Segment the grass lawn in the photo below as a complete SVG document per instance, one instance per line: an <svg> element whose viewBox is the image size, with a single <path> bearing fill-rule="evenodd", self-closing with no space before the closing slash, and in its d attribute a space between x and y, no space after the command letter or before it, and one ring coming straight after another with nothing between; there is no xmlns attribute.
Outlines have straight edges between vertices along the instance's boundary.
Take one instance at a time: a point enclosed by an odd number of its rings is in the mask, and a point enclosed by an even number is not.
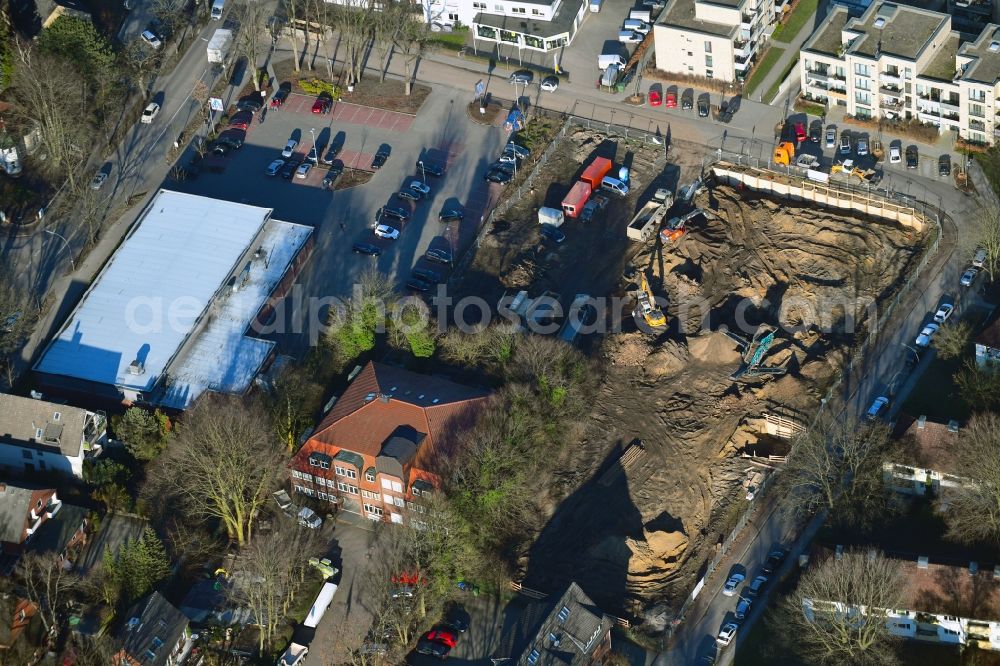
<svg viewBox="0 0 1000 666"><path fill-rule="evenodd" d="M765 94L763 98L764 103L771 103L774 98L777 94L782 82L786 79L793 68L797 66L798 60L793 58L788 63L781 75L778 77Z"/></svg>
<svg viewBox="0 0 1000 666"><path fill-rule="evenodd" d="M772 46L768 48L762 59L756 66L752 74L744 86L744 97L748 99L756 89L763 81L771 69L784 53L784 49Z"/></svg>
<svg viewBox="0 0 1000 666"><path fill-rule="evenodd" d="M468 29L462 29L448 33L444 32L438 33L434 33L428 44L439 46L443 48L459 50L466 44L467 37L469 33Z"/></svg>
<svg viewBox="0 0 1000 666"><path fill-rule="evenodd" d="M977 153L973 153L974 158L979 164L995 193L1000 193L1000 149L994 147L985 152Z"/></svg>
<svg viewBox="0 0 1000 666"><path fill-rule="evenodd" d="M816 13L818 4L818 0L799 0L795 8L793 9L785 22L777 27L770 38L774 41L785 43L792 41L805 25Z"/></svg>

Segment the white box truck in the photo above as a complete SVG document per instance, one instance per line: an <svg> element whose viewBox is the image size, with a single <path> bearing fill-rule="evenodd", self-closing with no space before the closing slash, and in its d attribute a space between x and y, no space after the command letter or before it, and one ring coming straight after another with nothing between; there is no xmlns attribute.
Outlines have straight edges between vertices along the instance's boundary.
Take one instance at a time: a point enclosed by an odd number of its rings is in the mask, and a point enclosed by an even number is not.
<svg viewBox="0 0 1000 666"><path fill-rule="evenodd" d="M214 33L207 46L207 54L208 62L223 65L227 63L233 41L233 34L231 30L227 29L218 29Z"/></svg>
<svg viewBox="0 0 1000 666"><path fill-rule="evenodd" d="M623 69L627 63L624 57L618 54L601 54L598 58L598 66L600 70L604 71L613 65Z"/></svg>
<svg viewBox="0 0 1000 666"><path fill-rule="evenodd" d="M562 210L548 207L541 207L538 211L538 220L540 224L547 224L557 228L564 223L564 214Z"/></svg>
<svg viewBox="0 0 1000 666"><path fill-rule="evenodd" d="M650 24L652 23L651 16L651 11L648 9L632 9L629 13L629 19L636 20Z"/></svg>
<svg viewBox="0 0 1000 666"><path fill-rule="evenodd" d="M309 651L309 646L318 624L332 601L338 586L327 581L322 587L307 615L301 627L297 627L291 643L278 661L276 666L302 666Z"/></svg>

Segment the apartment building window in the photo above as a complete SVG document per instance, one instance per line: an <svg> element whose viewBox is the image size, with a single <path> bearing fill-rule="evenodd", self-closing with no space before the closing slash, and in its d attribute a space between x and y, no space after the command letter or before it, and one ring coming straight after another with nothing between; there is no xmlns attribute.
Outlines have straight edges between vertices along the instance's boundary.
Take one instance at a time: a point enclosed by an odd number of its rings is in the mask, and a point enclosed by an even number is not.
<svg viewBox="0 0 1000 666"><path fill-rule="evenodd" d="M969 104L969 115L974 117L983 118L985 117L984 107L980 104Z"/></svg>
<svg viewBox="0 0 1000 666"><path fill-rule="evenodd" d="M365 503L363 506L366 513L381 517L383 515L383 511L380 507L372 505Z"/></svg>
<svg viewBox="0 0 1000 666"><path fill-rule="evenodd" d="M904 69L904 79L909 81L912 77L912 72L911 68L908 67Z"/></svg>
<svg viewBox="0 0 1000 666"><path fill-rule="evenodd" d="M450 12L448 15L449 20L454 21L458 21L459 17L458 13L454 12Z"/></svg>
<svg viewBox="0 0 1000 666"><path fill-rule="evenodd" d="M864 78L856 78L855 83L855 87L860 90L864 90L865 91L870 90L871 83L870 79Z"/></svg>
<svg viewBox="0 0 1000 666"><path fill-rule="evenodd" d="M860 107L856 107L855 111L855 115L857 118L870 119L872 116L871 110L866 108Z"/></svg>
<svg viewBox="0 0 1000 666"><path fill-rule="evenodd" d="M357 487L342 482L338 482L337 485L338 490L354 495L358 495L359 491Z"/></svg>
<svg viewBox="0 0 1000 666"><path fill-rule="evenodd" d="M985 92L982 90L976 90L970 88L968 92L968 99L972 101L985 102Z"/></svg>
<svg viewBox="0 0 1000 666"><path fill-rule="evenodd" d="M483 11L485 11L487 7L486 3L478 2L473 2L472 5L473 9Z"/></svg>
<svg viewBox="0 0 1000 666"><path fill-rule="evenodd" d="M712 79L713 77L713 71L711 70L706 70L705 74L706 78Z"/></svg>
<svg viewBox="0 0 1000 666"><path fill-rule="evenodd" d="M513 7L511 10L512 13L519 14L526 14L526 8L522 7Z"/></svg>
<svg viewBox="0 0 1000 666"><path fill-rule="evenodd" d="M712 53L712 45L711 41L705 41L704 44L704 48L706 53Z"/></svg>
<svg viewBox="0 0 1000 666"><path fill-rule="evenodd" d="M856 62L854 73L859 76L870 77L870 67Z"/></svg>
<svg viewBox="0 0 1000 666"><path fill-rule="evenodd" d="M365 478L367 482L373 483L376 481L376 477L375 473L374 468L369 468L365 473Z"/></svg>
<svg viewBox="0 0 1000 666"><path fill-rule="evenodd" d="M533 8L531 13L535 16L543 16L543 12L537 9Z"/></svg>
<svg viewBox="0 0 1000 666"><path fill-rule="evenodd" d="M366 499L377 501L381 501L381 494L365 490L361 490L361 496Z"/></svg>
<svg viewBox="0 0 1000 666"><path fill-rule="evenodd" d="M499 13L503 13L505 7L501 4L496 4L495 2L494 6L494 10Z"/></svg>
<svg viewBox="0 0 1000 666"><path fill-rule="evenodd" d="M706 68L710 68L713 67L713 57L710 55L706 55L705 58L705 62Z"/></svg>
<svg viewBox="0 0 1000 666"><path fill-rule="evenodd" d="M869 93L861 92L856 92L855 96L855 100L857 104L871 105L871 96Z"/></svg>
<svg viewBox="0 0 1000 666"><path fill-rule="evenodd" d="M846 73L844 68L838 65L835 69L835 77L841 79L846 79Z"/></svg>

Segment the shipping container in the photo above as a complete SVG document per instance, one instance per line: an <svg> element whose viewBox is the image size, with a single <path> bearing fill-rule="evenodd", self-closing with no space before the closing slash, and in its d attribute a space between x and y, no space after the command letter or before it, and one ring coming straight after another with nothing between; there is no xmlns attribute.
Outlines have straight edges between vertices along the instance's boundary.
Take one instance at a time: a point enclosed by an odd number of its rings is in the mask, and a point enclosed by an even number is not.
<svg viewBox="0 0 1000 666"><path fill-rule="evenodd" d="M575 218L579 215L590 196L592 190L589 183L582 181L577 181L562 202L562 208L566 217Z"/></svg>

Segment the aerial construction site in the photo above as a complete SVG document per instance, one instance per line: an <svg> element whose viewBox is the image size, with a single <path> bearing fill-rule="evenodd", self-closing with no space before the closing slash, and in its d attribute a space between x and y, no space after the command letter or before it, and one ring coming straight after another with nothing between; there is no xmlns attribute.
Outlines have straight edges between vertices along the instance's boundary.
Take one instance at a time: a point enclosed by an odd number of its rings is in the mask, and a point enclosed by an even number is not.
<svg viewBox="0 0 1000 666"><path fill-rule="evenodd" d="M754 495L744 454L784 453L789 445L773 423L807 424L882 300L894 295L922 253L925 230L880 218L785 200L702 174L705 146L673 147L668 161L658 146L627 144L596 131L569 131L534 180L532 194L506 210L501 230L487 233L468 272L469 288L499 295L512 289L559 294L565 306L579 294L621 297L627 305L608 314L610 331L578 342L585 353L600 360L604 377L589 418L579 424L575 445L552 463L544 522L533 545L520 560L524 584L545 591L571 579L588 581L587 591L604 608L644 622L650 630L664 627L696 582L698 573ZM555 245L538 238L539 207L558 208L583 170L597 155L630 167L631 187L628 196L612 196L586 221L570 217L560 227L567 240ZM644 229L643 215L655 220L656 230Z"/></svg>

